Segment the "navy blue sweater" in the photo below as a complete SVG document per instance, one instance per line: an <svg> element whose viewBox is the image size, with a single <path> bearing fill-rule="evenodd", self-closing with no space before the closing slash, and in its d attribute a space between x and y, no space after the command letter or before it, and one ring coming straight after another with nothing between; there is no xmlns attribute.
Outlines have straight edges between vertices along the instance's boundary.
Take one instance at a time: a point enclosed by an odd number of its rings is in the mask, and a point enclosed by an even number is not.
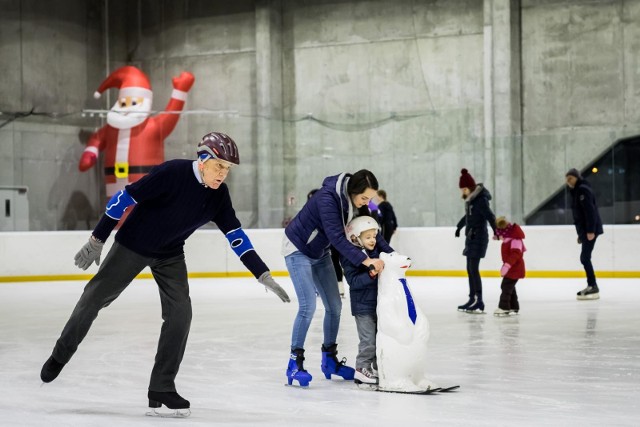
<svg viewBox="0 0 640 427"><path fill-rule="evenodd" d="M369 268L361 264L355 265L346 256L341 256L341 264L344 270L344 274L349 286L351 309L352 315L372 314L376 314L378 290L378 275L373 277L369 276ZM371 251L360 250L362 253L370 258L379 258L380 251L376 247Z"/></svg>
<svg viewBox="0 0 640 427"><path fill-rule="evenodd" d="M116 234L115 239L120 244L141 255L158 259L168 258L183 253L184 241L197 229L212 220L224 234L241 227L233 208L228 188L224 183L217 189L205 188L197 179L193 170L193 161L179 159L166 162L153 168L150 173L138 181L126 186L126 190L137 203ZM240 261L257 277L269 270L253 249L242 256ZM104 214L93 234L104 242L118 222Z"/></svg>

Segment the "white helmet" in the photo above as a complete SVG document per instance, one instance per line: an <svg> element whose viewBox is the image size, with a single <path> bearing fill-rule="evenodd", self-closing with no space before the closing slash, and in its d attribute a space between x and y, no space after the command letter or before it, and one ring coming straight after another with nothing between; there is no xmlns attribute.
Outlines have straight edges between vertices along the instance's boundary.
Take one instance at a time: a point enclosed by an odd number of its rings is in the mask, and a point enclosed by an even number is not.
<svg viewBox="0 0 640 427"><path fill-rule="evenodd" d="M347 225L345 229L347 239L353 244L362 247L364 246L360 238L361 233L365 231L375 229L376 231L379 230L379 226L376 220L369 216L359 216L350 221ZM357 243L353 241L357 241Z"/></svg>

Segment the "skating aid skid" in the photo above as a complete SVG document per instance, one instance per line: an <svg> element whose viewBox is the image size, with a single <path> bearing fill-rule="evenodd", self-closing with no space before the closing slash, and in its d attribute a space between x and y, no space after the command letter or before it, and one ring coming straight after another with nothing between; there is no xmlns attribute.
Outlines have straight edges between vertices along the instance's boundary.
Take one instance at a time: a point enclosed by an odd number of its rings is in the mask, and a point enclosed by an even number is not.
<svg viewBox="0 0 640 427"><path fill-rule="evenodd" d="M446 393L451 392L456 390L461 387L458 385L450 386L450 387L430 389L423 391L416 391L412 392L398 391L387 390L377 389L374 391L389 393L403 394L422 395L430 395L440 393Z"/></svg>

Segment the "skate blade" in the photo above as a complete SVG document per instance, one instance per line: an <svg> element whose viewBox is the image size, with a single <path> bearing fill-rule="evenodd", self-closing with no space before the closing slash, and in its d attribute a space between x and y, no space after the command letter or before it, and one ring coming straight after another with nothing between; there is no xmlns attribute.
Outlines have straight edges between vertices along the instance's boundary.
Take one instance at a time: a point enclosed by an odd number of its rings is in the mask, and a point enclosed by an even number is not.
<svg viewBox="0 0 640 427"><path fill-rule="evenodd" d="M487 314L483 311L477 310L470 311L468 310L464 312L468 314L478 315L482 315Z"/></svg>
<svg viewBox="0 0 640 427"><path fill-rule="evenodd" d="M307 389L309 389L309 384L304 385L300 384L296 385L295 383L290 384L286 383L285 382L284 386L292 388Z"/></svg>
<svg viewBox="0 0 640 427"><path fill-rule="evenodd" d="M362 383L356 383L356 387L360 390L367 391L378 391L379 387L377 384L372 384L364 383L360 382Z"/></svg>
<svg viewBox="0 0 640 427"><path fill-rule="evenodd" d="M577 300L581 301L588 300L596 300L600 299L599 294L590 294L592 295L577 296Z"/></svg>
<svg viewBox="0 0 640 427"><path fill-rule="evenodd" d="M167 411L172 411L170 412L159 411L157 408L153 408L144 415L148 416L166 418L186 418L190 416L191 412L189 408L181 409L176 409L172 410L167 408Z"/></svg>

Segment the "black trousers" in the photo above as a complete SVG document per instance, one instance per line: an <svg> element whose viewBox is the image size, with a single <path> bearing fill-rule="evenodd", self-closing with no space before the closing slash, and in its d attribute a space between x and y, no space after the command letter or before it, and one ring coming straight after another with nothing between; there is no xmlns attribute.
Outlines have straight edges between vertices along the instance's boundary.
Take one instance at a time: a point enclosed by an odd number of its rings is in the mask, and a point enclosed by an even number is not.
<svg viewBox="0 0 640 427"><path fill-rule="evenodd" d="M154 365L151 375L149 390L162 392L175 391L175 380L185 349L192 317L192 310L184 254L166 259L156 259L142 256L115 242L99 269L98 273L87 284L56 344L52 354L58 362L65 363L69 361L88 332L99 311L115 300L120 294L145 267L149 266L159 288L163 321Z"/></svg>
<svg viewBox="0 0 640 427"><path fill-rule="evenodd" d="M588 286L592 286L596 287L597 285L594 269L591 260L592 253L597 239L597 237L590 241L585 236L581 236L581 243L582 247L581 251L580 260L584 268L587 278L587 282Z"/></svg>
<svg viewBox="0 0 640 427"><path fill-rule="evenodd" d="M385 226L383 223L382 227L382 231L383 237L386 242L390 244L391 239L395 230L388 226Z"/></svg>
<svg viewBox="0 0 640 427"><path fill-rule="evenodd" d="M480 258L475 258L467 257L467 269L469 285L469 297L472 299L474 295L478 295L478 299L482 300L482 283L480 274L479 270Z"/></svg>
<svg viewBox="0 0 640 427"><path fill-rule="evenodd" d="M505 310L519 310L519 304L517 294L515 287L519 279L512 279L504 277L502 281L501 288L502 292L500 298L499 304L499 308Z"/></svg>
<svg viewBox="0 0 640 427"><path fill-rule="evenodd" d="M340 262L340 255L337 249L332 246L330 248L331 258L338 282L344 281L343 280L343 271Z"/></svg>

